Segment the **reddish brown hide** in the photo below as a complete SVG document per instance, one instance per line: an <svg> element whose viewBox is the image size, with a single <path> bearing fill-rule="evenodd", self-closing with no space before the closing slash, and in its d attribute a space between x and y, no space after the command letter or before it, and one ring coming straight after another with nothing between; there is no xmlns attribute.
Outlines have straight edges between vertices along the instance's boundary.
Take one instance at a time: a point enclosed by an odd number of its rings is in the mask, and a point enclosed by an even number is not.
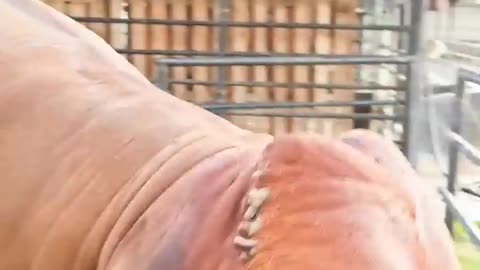
<svg viewBox="0 0 480 270"><path fill-rule="evenodd" d="M37 1L23 0L1 0L0 6L0 269L10 270L121 269L179 269L185 260L182 256L196 236L202 236L196 229L213 209L207 208L221 197L227 196L233 205L238 198L238 187L229 187L228 182L234 179L242 160L254 160L271 136L251 134L210 113L155 88L139 72L98 37L72 20ZM234 209L228 209L227 221L231 223ZM233 188L232 195L223 189Z"/></svg>
<svg viewBox="0 0 480 270"><path fill-rule="evenodd" d="M440 216L436 214L441 210L433 197L427 194L428 189L421 181L395 146L372 132L355 130L344 135L340 141L333 141L317 137L289 137L278 139L268 147L266 156L271 164L259 182L272 190L272 197L263 209L264 226L258 236L260 244L259 253L247 269L297 269L330 269L334 270L349 269L361 270L368 269L429 269L460 269L454 254L451 241Z"/></svg>
<svg viewBox="0 0 480 270"><path fill-rule="evenodd" d="M442 214L443 208L433 192L434 190L431 183L428 183L417 175L407 160L396 147L393 142L383 139L380 135L362 130L353 130L342 135L341 140L370 157L373 161L385 169L391 179L402 185L402 189L406 191L411 200L415 202L415 206L417 214L417 225L418 235L426 252L424 260L429 269L460 269L449 236L446 226L443 226L444 220Z"/></svg>
<svg viewBox="0 0 480 270"><path fill-rule="evenodd" d="M396 181L387 166L380 165L347 144L318 137L287 136L275 139L243 130L216 116L156 89L139 72L98 37L75 22L36 1L22 0L2 0L0 7L0 269L17 270L165 270L243 270L288 269L437 270L428 266L431 242L445 239L445 245L434 248L437 254L444 252L453 259L447 232L417 225L430 222L417 213L418 203L402 183L417 183L413 178ZM264 224L254 237L259 241L256 256L245 262L240 260L240 252L233 242L245 210L246 192L255 187L268 187L272 194L258 214ZM443 264L441 269L452 270L457 268Z"/></svg>

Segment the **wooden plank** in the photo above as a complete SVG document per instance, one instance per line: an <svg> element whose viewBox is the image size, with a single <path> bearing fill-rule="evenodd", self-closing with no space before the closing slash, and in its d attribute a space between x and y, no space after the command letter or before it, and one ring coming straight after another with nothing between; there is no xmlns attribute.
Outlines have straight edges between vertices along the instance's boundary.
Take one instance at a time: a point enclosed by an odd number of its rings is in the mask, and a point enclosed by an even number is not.
<svg viewBox="0 0 480 270"><path fill-rule="evenodd" d="M185 26L170 26L170 33L172 40L170 49L177 50L188 50L188 28ZM171 2L171 19L180 20L187 20L187 16L188 0L176 0ZM174 67L171 72L173 80L183 80L187 79L188 69L184 67ZM172 92L178 97L185 100L187 99L187 87L184 85L178 85L173 86Z"/></svg>
<svg viewBox="0 0 480 270"><path fill-rule="evenodd" d="M113 24L113 23L108 25L108 41L112 47L116 49L125 48L126 44L127 44L126 37L123 33L121 24ZM122 13L123 8L122 6L123 0L108 0L108 14L110 18L122 18Z"/></svg>
<svg viewBox="0 0 480 270"><path fill-rule="evenodd" d="M256 28L253 32L253 41L254 51L260 53L268 53L268 33L267 28ZM269 18L268 19L269 1L267 0L252 0L252 7L253 11L252 18L255 22L268 22ZM263 118L258 117L252 120L254 123L253 131L264 133L270 133L270 123L272 119L267 117ZM259 82L268 82L268 66L255 66L253 69L253 80ZM252 90L256 102L269 102L269 89L265 87L254 87ZM257 110L259 113L265 110Z"/></svg>
<svg viewBox="0 0 480 270"><path fill-rule="evenodd" d="M107 0L91 0L89 3L89 12L88 12L90 17L98 17L103 18L108 17L107 8ZM89 23L89 28L94 31L94 32L105 40L107 40L107 31L108 25L104 23Z"/></svg>
<svg viewBox="0 0 480 270"><path fill-rule="evenodd" d="M272 48L274 52L281 53L288 53L290 41L289 30L284 28L275 28L273 31L273 44ZM288 12L287 3L283 2L275 2L273 9L273 18L275 22L286 23L288 22ZM288 83L289 79L289 68L286 66L274 66L272 71L273 75L273 81L277 83ZM272 134L277 135L288 132L288 118L276 117L273 120L273 125ZM273 97L276 102L288 102L288 89L278 87L273 88Z"/></svg>
<svg viewBox="0 0 480 270"><path fill-rule="evenodd" d="M164 50L168 49L169 36L168 33L168 27L164 25L149 25L150 37L149 48L157 50ZM150 17L154 19L168 19L168 14L167 10L168 6L168 0L151 0L150 5ZM149 75L153 78L155 76L154 72L155 62L155 57L149 55L149 64L152 74ZM157 59L162 56L156 56ZM167 88L162 90L168 90Z"/></svg>
<svg viewBox="0 0 480 270"><path fill-rule="evenodd" d="M341 55L352 54L352 32L348 30L334 30L334 54ZM354 81L352 69L352 66L336 66L333 76L333 82L339 84L352 84ZM334 120L333 135L335 136L343 132L353 128L353 120L350 119ZM334 89L333 94L334 101L347 101L345 102L353 101L355 96L354 91L341 89ZM335 20L337 24L351 24L354 16L356 16L353 10L350 12L335 12ZM353 107L339 107L335 109L335 113L340 114L346 114L353 113Z"/></svg>
<svg viewBox="0 0 480 270"><path fill-rule="evenodd" d="M60 12L65 13L65 11L66 5L64 0L52 0L50 1L46 1L46 3L55 9Z"/></svg>
<svg viewBox="0 0 480 270"><path fill-rule="evenodd" d="M234 27L229 29L231 49L234 52L248 52L248 48L250 36L250 30L247 28ZM250 14L248 1L242 0L232 0L231 5L231 13L233 21L242 22L248 22L250 18ZM229 89L230 93L231 101L237 103L242 103L247 101L247 94L248 88L241 86L234 86ZM231 66L231 81L241 81L243 82L248 81L248 67L238 66ZM252 117L232 116L230 121L243 128L252 128Z"/></svg>
<svg viewBox="0 0 480 270"><path fill-rule="evenodd" d="M68 15L76 17L87 17L88 13L88 3L85 3L85 1L80 1L76 0L78 1L69 1L67 7L68 7L67 12ZM88 24L86 23L80 23L83 25L87 27L88 27Z"/></svg>
<svg viewBox="0 0 480 270"><path fill-rule="evenodd" d="M130 37L129 42L129 48L134 49L143 50L147 49L147 26L144 24L131 24L130 26L129 33ZM146 9L147 5L144 0L129 0L129 18L146 18L147 11ZM135 66L142 74L147 75L147 60L145 55L137 54L133 54L131 57L131 61Z"/></svg>
<svg viewBox="0 0 480 270"><path fill-rule="evenodd" d="M210 35L209 27L201 26L192 26L192 39L191 44L193 50L198 51L206 52L209 48L209 42L212 37ZM200 21L209 21L209 12L210 0L196 0L194 4L196 6L192 10L192 19ZM211 94L208 86L197 85L193 87L193 99L195 103L203 103L207 102L211 100ZM192 67L192 80L207 81L209 80L209 71L208 67Z"/></svg>
<svg viewBox="0 0 480 270"><path fill-rule="evenodd" d="M307 54L311 53L311 49L313 34L312 30L299 28L293 31L294 36L293 49L294 53L303 54ZM311 23L313 18L312 3L310 0L297 0L294 5L294 21L298 23ZM310 77L311 73L311 70L309 66L295 66L293 69L294 82L299 83L307 83L311 81ZM308 102L310 99L310 90L306 88L295 87L293 94L293 102ZM303 132L307 130L307 122L314 122L314 119L298 118L294 118L292 121L292 132ZM312 110L303 108L294 110L297 113L305 113Z"/></svg>
<svg viewBox="0 0 480 270"><path fill-rule="evenodd" d="M325 54L323 55L331 54L332 41L330 33L330 30L322 29L317 29L315 35L314 49L316 54ZM330 0L322 0L317 2L316 11L316 23L331 23L332 8L332 4ZM308 132L320 133L326 136L332 137L333 120L329 119L316 119L314 123L316 124L308 127ZM314 67L314 82L318 84L327 84L330 80L330 74L331 66L319 65ZM313 90L313 102L323 102L331 100L332 98L327 89L323 88L317 88ZM329 111L328 108L316 108L315 113L325 113Z"/></svg>

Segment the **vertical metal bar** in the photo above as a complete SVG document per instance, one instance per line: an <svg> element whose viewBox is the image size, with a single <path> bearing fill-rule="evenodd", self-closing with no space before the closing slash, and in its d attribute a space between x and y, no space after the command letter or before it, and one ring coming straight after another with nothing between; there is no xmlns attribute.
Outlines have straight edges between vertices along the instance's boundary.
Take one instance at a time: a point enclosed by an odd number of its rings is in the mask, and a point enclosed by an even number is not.
<svg viewBox="0 0 480 270"><path fill-rule="evenodd" d="M456 26L456 10L455 6L450 6L448 10L447 11L448 14L447 19L447 28L446 39L449 41L454 40L455 38L454 34Z"/></svg>
<svg viewBox="0 0 480 270"><path fill-rule="evenodd" d="M227 35L228 26L227 24L229 20L231 1L229 0L217 0L217 5L220 10L218 19L220 23L219 31L217 37L217 42L218 50L220 57L225 56L226 49L228 36ZM215 98L217 102L221 102L225 101L225 66L219 65L217 73L217 85L216 94Z"/></svg>
<svg viewBox="0 0 480 270"><path fill-rule="evenodd" d="M156 81L155 85L161 90L165 91L170 92L169 73L169 68L168 64L162 63L158 63L157 66L157 72Z"/></svg>
<svg viewBox="0 0 480 270"><path fill-rule="evenodd" d="M363 0L361 4L361 8L357 10L356 14L361 25L365 25L365 17L366 17L368 13L365 8L366 4L365 5L365 0ZM357 42L358 50L361 54L364 50L364 43L365 33L363 29L358 31L358 35ZM363 74L364 70L364 66L362 65L358 65L356 72L355 82L359 84L360 83L362 79L361 74Z"/></svg>
<svg viewBox="0 0 480 270"><path fill-rule="evenodd" d="M400 3L398 4L399 12L399 26L403 26L402 27L406 25L406 14L405 7L406 3ZM408 33L402 32L397 32L400 38L398 39L398 43L397 45L399 50L403 50L407 47L405 43L406 39L407 40L406 36L407 38Z"/></svg>
<svg viewBox="0 0 480 270"><path fill-rule="evenodd" d="M425 0L413 0L409 2L411 6L410 15L410 23L411 29L409 32L409 43L408 54L414 57L413 61L408 65L407 72L407 82L408 86L406 94L406 115L404 123L404 131L405 153L413 167L416 168L418 161L418 151L419 147L418 142L420 141L418 137L419 123L419 114L423 113L420 104L422 93L423 80L425 79L423 75L423 49L422 51L423 38L422 34L423 30L423 16L426 9Z"/></svg>
<svg viewBox="0 0 480 270"><path fill-rule="evenodd" d="M465 80L460 74L457 79L457 86L455 98L452 112L450 122L451 120L451 131L461 136L463 112L462 111L462 103L464 94L465 86ZM458 179L458 164L459 146L457 142L451 139L449 143L448 176L448 183L447 188L450 193L454 196L456 192L456 188ZM453 214L451 210L447 207L445 220L447 227L452 235L453 237Z"/></svg>
<svg viewBox="0 0 480 270"><path fill-rule="evenodd" d="M397 65L397 74L395 77L395 86L404 86L405 82L399 75L406 77L407 73L408 65ZM405 27L407 23L406 3L402 2L398 4L398 16L399 16L398 20L399 26ZM398 37L397 44L397 49L402 52L408 48L407 43L408 33L402 32L397 32ZM401 108L395 107L393 110L395 114L399 114L403 113ZM396 98L404 98L402 93L395 93ZM405 141L400 146L401 150L405 152ZM398 124L402 124L401 121L393 122L393 128Z"/></svg>

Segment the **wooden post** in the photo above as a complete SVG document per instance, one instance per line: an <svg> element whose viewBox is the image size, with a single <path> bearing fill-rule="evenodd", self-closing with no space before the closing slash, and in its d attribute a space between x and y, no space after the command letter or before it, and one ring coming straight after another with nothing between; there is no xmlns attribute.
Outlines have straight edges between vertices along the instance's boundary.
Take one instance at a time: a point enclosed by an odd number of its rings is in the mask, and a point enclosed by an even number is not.
<svg viewBox="0 0 480 270"><path fill-rule="evenodd" d="M94 17L98 17L103 18L108 17L107 14L107 5L106 0L91 0L89 3L89 16ZM91 30L95 31L94 32L105 40L107 40L107 24L103 23L91 23L89 26Z"/></svg>
<svg viewBox="0 0 480 270"><path fill-rule="evenodd" d="M130 38L130 42L129 48L132 49L143 50L147 49L147 26L144 24L131 24L129 31ZM146 18L147 11L146 9L147 5L144 0L129 0L129 18ZM132 62L135 66L142 74L147 75L147 60L145 55L139 54L134 54L131 56Z"/></svg>
<svg viewBox="0 0 480 270"><path fill-rule="evenodd" d="M273 51L277 53L288 53L290 41L289 38L289 30L284 28L275 28L273 31ZM273 7L273 16L275 22L288 23L288 11L287 4L283 1L277 1ZM289 68L286 66L273 66L273 81L277 83L288 83L289 79ZM273 127L272 134L277 135L288 132L288 118L276 117L273 122ZM277 102L288 102L288 89L280 87L276 87L273 89L274 99Z"/></svg>
<svg viewBox="0 0 480 270"><path fill-rule="evenodd" d="M171 49L176 50L188 50L188 30L186 26L171 26L170 35L172 39L171 45ZM182 20L187 20L187 8L188 0L176 0L171 2L171 19ZM188 69L185 67L174 67L171 72L173 80L183 80L187 79ZM181 99L187 100L187 88L185 85L181 85L177 84L179 85L174 85L172 90L175 96Z"/></svg>
<svg viewBox="0 0 480 270"><path fill-rule="evenodd" d="M229 29L231 43L231 48L233 52L248 52L250 35L250 29L235 27ZM231 12L233 21L242 22L249 22L250 16L248 1L244 0L232 0L232 10ZM241 86L232 86L230 90L231 101L237 103L243 103L247 101L247 94L248 88ZM231 81L239 81L243 82L248 81L248 67L238 66L231 66ZM230 118L235 124L243 128L251 129L253 125L251 117L233 116Z"/></svg>
<svg viewBox="0 0 480 270"><path fill-rule="evenodd" d="M64 13L65 13L65 1L63 0L52 0L48 1L45 1L46 3L47 4L54 8L58 11Z"/></svg>
<svg viewBox="0 0 480 270"><path fill-rule="evenodd" d="M120 49L125 48L126 44L126 36L122 32L122 25L118 24L110 23L108 29L108 41L112 47L116 49ZM123 0L109 0L108 5L108 14L110 18L121 18L123 8L122 6Z"/></svg>
<svg viewBox="0 0 480 270"><path fill-rule="evenodd" d="M312 30L303 28L303 29L294 29L293 47L294 53L303 54L307 54L311 52L312 36ZM294 21L298 23L312 23L312 1L308 0L296 0L294 3ZM311 74L309 66L295 66L293 70L294 80L297 83L307 83L311 81L310 76ZM294 102L308 102L310 99L310 90L306 88L297 87L294 89L293 96ZM294 118L292 121L292 132L299 132L306 131L308 122L312 122L312 119L298 118ZM294 110L297 113L312 111L308 109L302 108Z"/></svg>
<svg viewBox="0 0 480 270"><path fill-rule="evenodd" d="M352 54L352 37L353 33L349 30L334 30L334 54L341 55ZM335 11L335 20L336 24L350 24L353 22L352 18L356 16L354 12L354 8L346 8L350 5L342 5L338 2ZM333 78L334 83L343 84L353 84L353 77L352 66L337 66L334 71ZM338 135L342 132L349 130L353 128L353 120L349 119L344 119L340 120L335 120L333 131L334 135ZM344 101L349 102L353 101L355 96L352 90L335 89L333 93L333 97L335 101ZM346 114L353 113L353 107L340 107L336 108L335 113L340 114Z"/></svg>
<svg viewBox="0 0 480 270"><path fill-rule="evenodd" d="M87 17L88 11L88 3L84 1L80 0L76 0L78 1L72 1L68 2L68 4L67 15L77 17ZM80 23L83 25L87 27L90 26L86 23Z"/></svg>
<svg viewBox="0 0 480 270"><path fill-rule="evenodd" d="M268 53L268 33L267 28L255 28L253 34L253 41L254 51L260 53ZM268 22L268 18L269 0L252 0L253 18L254 22ZM270 132L270 126L271 118L262 118L258 117L255 120L252 130L258 132L266 133ZM255 66L253 69L253 80L259 82L268 82L268 66ZM263 87L253 87L253 94L256 102L265 102L269 101L269 88ZM255 110L261 112L264 110Z"/></svg>
<svg viewBox="0 0 480 270"><path fill-rule="evenodd" d="M326 55L331 54L331 48L332 42L330 30L324 29L316 29L314 49L316 54ZM332 7L331 0L321 0L317 2L316 11L316 23L328 24L331 23ZM329 119L316 119L316 124L309 128L309 131L317 133L322 133L322 135L332 137L333 120ZM331 66L322 65L314 66L314 82L318 84L326 84L330 82L330 74ZM316 88L313 92L313 102L323 102L331 100L333 98L329 93L328 89L322 88ZM329 108L315 108L316 113L325 113L329 111Z"/></svg>
<svg viewBox="0 0 480 270"><path fill-rule="evenodd" d="M151 49L160 50L164 50L168 49L169 36L168 33L168 27L165 25L150 25L149 28L150 32L149 47ZM155 19L168 19L167 8L168 0L151 0L149 9L150 11L150 18ZM155 57L163 57L161 56L149 56L149 66L151 71L150 78L153 78L154 74L153 75L155 64ZM164 90L170 90L168 89L161 89Z"/></svg>
<svg viewBox="0 0 480 270"><path fill-rule="evenodd" d="M204 26L192 26L192 39L191 44L193 50L198 51L204 52L208 51L209 45L209 41L214 38L210 36L210 32L208 27ZM209 12L210 0L194 0L192 4L192 19L200 21L209 21ZM195 103L203 103L207 102L211 100L211 94L208 86L200 85L195 85L193 88L193 99ZM209 67L192 67L192 79L200 81L209 81Z"/></svg>

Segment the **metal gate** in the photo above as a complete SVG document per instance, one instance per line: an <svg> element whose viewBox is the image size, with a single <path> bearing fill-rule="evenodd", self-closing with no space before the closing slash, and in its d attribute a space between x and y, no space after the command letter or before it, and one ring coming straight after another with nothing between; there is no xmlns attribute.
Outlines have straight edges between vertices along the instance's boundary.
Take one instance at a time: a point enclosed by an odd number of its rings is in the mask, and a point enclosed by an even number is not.
<svg viewBox="0 0 480 270"><path fill-rule="evenodd" d="M365 121L378 120L390 122L389 129L393 128L395 123L400 125L399 138L395 140L415 166L416 161L415 142L415 114L418 113L423 76L421 49L422 18L425 8L425 1L401 1L395 5L387 1L366 1L356 11L363 23L359 25L302 23L260 23L227 21L221 16L219 21L201 22L190 21L182 22L151 21L150 23L176 23L192 25L208 25L224 29L232 27L256 28L260 27L298 29L338 29L359 31L361 37L358 41L362 52L357 55L326 55L310 54L306 55L256 54L229 54L225 52L226 37L220 34L217 41L219 50L215 56L200 56L184 58L160 58L156 60L156 85L167 92L174 84L195 85L203 85L214 87L216 91L216 98L214 104L199 104L205 108L221 115L244 115L260 117L332 118L337 119L352 119L356 121ZM225 81L225 68L233 66L260 66L272 66L353 65L358 66L356 84L349 85L304 83L300 84L296 83L283 84L268 82L242 81ZM350 102L332 101L328 102L238 103L225 102L225 88L230 86L249 86L284 87L294 92L296 88L311 88L342 89L370 94L370 100L357 100ZM301 113L289 112L285 113L265 112L270 109L332 107L338 106L360 108L379 106L384 108L397 106L396 110L381 110L377 113L367 113L357 112L349 114L319 113ZM190 67L192 66L214 66L218 68L215 81L171 80L169 74L174 67ZM385 36L392 41L390 33L397 33L396 44L385 42ZM226 10L228 10L228 0L221 0ZM263 112L255 112L261 108ZM384 84L387 80L391 84ZM382 23L377 22L382 19Z"/></svg>
<svg viewBox="0 0 480 270"><path fill-rule="evenodd" d="M356 11L361 25L345 24L255 22L228 21L230 0L217 0L220 7L218 20L210 21L161 19L72 17L80 22L88 23L144 24L153 25L209 26L219 29L216 42L218 51L210 54L187 51L183 52L163 50L116 49L120 53L130 55L156 55L171 56L180 54L184 57L157 58L155 62L156 67L154 83L162 90L168 91L175 85L201 85L215 88L215 102L199 105L221 116L235 115L245 115L259 117L278 117L352 119L363 127L375 119L386 123L377 128L378 132L398 134L396 141L414 167L417 163L418 135L418 114L423 113L420 103L425 79L422 50L423 15L426 9L426 0L397 1L377 0L364 0ZM287 55L279 53L231 53L226 51L227 31L229 27L302 29L349 30L358 31L360 52L356 55L335 55L305 54ZM234 66L316 66L319 65L357 65L356 83L347 85L331 83L285 83L250 81L232 81L226 79L226 68ZM368 96L368 99L349 101L301 102L272 102L264 103L252 102L238 103L226 102L225 89L232 86L261 87L282 87L294 91L298 88L312 88L341 89ZM449 157L449 170L445 173L449 178L448 188L439 190L448 206L447 223L451 229L453 216L460 220L475 243L480 244L478 231L456 206L453 196L456 190L458 154L460 149L478 160L478 152L461 138L460 128L453 123L451 134L452 140ZM215 81L202 81L190 79L180 80L172 80L170 75L172 68L200 66L216 67ZM358 109L351 113L297 113L294 108L317 108L319 107L352 107ZM477 75L462 71L459 78L458 99L462 96L465 81L480 82ZM269 110L280 109L292 109L293 112L280 113ZM380 107L374 114L365 108ZM458 101L456 109L460 118L461 106Z"/></svg>
<svg viewBox="0 0 480 270"><path fill-rule="evenodd" d="M367 127L383 133L396 142L415 167L417 162L416 145L416 115L420 108L419 104L423 79L421 47L422 42L423 16L426 9L426 0L397 1L375 0L357 0L361 3L355 11L361 24L328 23L243 22L229 20L229 16L231 0L215 0L218 8L216 20L194 20L130 18L71 17L82 23L106 23L134 25L191 26L207 26L216 28L218 32L216 43L217 52L205 53L188 50L184 52L163 50L116 48L118 52L129 56L140 55L163 55L156 59L155 82L159 88L167 91L176 85L201 86L213 87L216 93L214 103L198 105L225 116L239 115L257 117L280 117L330 119L350 119L354 121L354 127ZM227 52L227 32L229 28L307 29L314 30L348 30L357 32L360 53L355 55L305 54ZM226 69L233 66L327 66L355 66L357 73L355 83L346 85L335 83L284 83L249 81L226 81ZM340 89L356 93L358 99L350 101L301 102L234 103L226 102L225 89L233 86L259 87L276 87L285 88L292 92L299 88ZM169 74L173 67L194 67L192 66L217 67L215 80L203 81L190 79L178 80L171 80ZM299 113L297 108L352 108L353 113ZM279 113L274 109L290 109L290 111ZM182 57L163 58L174 55L182 55ZM377 123L375 127L368 126L373 122Z"/></svg>
<svg viewBox="0 0 480 270"><path fill-rule="evenodd" d="M454 219L458 220L464 228L469 237L470 241L480 249L480 230L472 219L466 216L458 205L454 196L459 191L470 193L474 196L480 197L480 193L460 187L458 179L459 175L458 169L459 165L459 154L464 154L464 156L476 166L480 166L480 150L468 142L462 135L462 120L464 116L464 101L467 83L473 84L480 88L480 73L476 73L465 69L459 69L457 77L457 84L454 86L455 100L453 108L453 113L449 129L443 131L448 139L448 168L442 172L448 180L447 184L447 188L440 188L440 193L447 205L446 222L450 231L453 232L453 223ZM438 160L438 153L434 153Z"/></svg>

